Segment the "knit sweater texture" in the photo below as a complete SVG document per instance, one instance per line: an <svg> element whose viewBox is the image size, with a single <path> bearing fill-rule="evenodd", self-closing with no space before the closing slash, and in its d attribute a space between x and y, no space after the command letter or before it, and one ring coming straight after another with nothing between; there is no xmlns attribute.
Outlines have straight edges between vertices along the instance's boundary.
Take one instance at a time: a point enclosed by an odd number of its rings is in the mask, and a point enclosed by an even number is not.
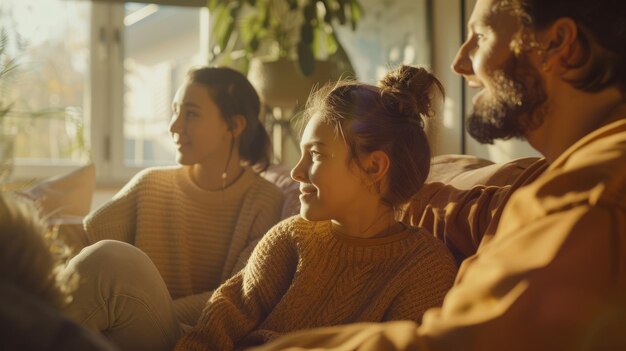
<svg viewBox="0 0 626 351"><path fill-rule="evenodd" d="M445 246L424 229L408 228L400 233L385 237L365 239L353 237L331 231L331 221L311 222L296 216L280 222L263 238L253 253L247 266L226 282L213 294L194 329L179 341L175 350L229 350L263 344L286 332L308 328L343 324L361 321L413 320L420 321L425 310L441 304L444 296L453 283L456 272L455 262Z"/></svg>
<svg viewBox="0 0 626 351"><path fill-rule="evenodd" d="M275 224L280 220L283 196L279 189L248 168L237 181L222 191L208 191L200 188L192 180L188 166L166 167L150 168L140 172L108 203L87 217L84 222L88 240L92 243L105 239L119 240L135 245L149 256L161 274L173 299L203 293L201 307L209 296L206 292L212 290L243 267L258 240Z"/></svg>

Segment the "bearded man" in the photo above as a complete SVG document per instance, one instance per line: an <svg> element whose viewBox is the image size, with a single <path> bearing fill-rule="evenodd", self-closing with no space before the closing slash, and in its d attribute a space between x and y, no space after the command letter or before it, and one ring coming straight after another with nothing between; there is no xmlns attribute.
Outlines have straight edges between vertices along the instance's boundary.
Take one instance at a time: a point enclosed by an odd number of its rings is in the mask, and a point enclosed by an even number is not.
<svg viewBox="0 0 626 351"><path fill-rule="evenodd" d="M468 131L479 141L488 143L500 138L524 138L545 157L529 167L511 186L502 188L477 188L463 192L437 184L427 185L419 194L406 220L432 228L436 225L445 227L444 239L457 258L464 259L455 284L446 297L442 307L427 311L421 324L407 321L382 324L358 324L305 331L285 336L258 350L626 350L626 0L478 0L468 24L468 35L453 64L453 70L467 79L470 87L479 89L473 100L474 109L468 121Z"/></svg>

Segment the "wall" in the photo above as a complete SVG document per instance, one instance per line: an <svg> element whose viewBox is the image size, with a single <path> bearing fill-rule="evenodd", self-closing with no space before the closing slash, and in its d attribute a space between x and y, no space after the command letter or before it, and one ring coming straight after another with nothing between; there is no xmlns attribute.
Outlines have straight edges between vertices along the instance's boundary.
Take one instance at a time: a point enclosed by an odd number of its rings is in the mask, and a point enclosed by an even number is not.
<svg viewBox="0 0 626 351"><path fill-rule="evenodd" d="M446 97L444 105L440 110L440 120L434 126L434 130L431 134L431 143L434 154L459 154L463 152L463 107L463 80L449 69L461 42L462 32L462 21L461 8L459 0L432 0L432 48L433 72L440 79L446 90Z"/></svg>
<svg viewBox="0 0 626 351"><path fill-rule="evenodd" d="M359 80L367 83L374 84L392 67L402 64L410 64L430 67L431 61L430 38L426 0L361 0L364 10L364 17L359 23L357 31L353 32L346 28L338 28L340 39L351 58Z"/></svg>

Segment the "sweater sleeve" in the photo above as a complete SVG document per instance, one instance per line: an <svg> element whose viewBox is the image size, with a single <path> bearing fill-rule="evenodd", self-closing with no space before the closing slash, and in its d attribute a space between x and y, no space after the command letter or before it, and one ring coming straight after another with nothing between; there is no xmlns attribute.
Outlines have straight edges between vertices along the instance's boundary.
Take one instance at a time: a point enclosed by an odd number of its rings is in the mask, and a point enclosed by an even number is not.
<svg viewBox="0 0 626 351"><path fill-rule="evenodd" d="M83 223L89 244L92 244L101 240L109 239L122 241L134 245L135 237L137 212L139 192L144 183L148 181L146 176L148 171L142 171L127 183L112 199L97 210L86 217Z"/></svg>
<svg viewBox="0 0 626 351"><path fill-rule="evenodd" d="M531 182L544 171L548 164L541 158L525 168L523 172L512 181L508 180L499 184L510 183L512 185L503 185L493 186L477 185L470 189L458 189L453 186L438 182L426 183L412 199L406 208L403 220L411 225L426 228L439 239L444 242L459 264L466 258L476 253L477 249L483 238L488 232L488 228L499 221L502 207L508 200L513 190Z"/></svg>
<svg viewBox="0 0 626 351"><path fill-rule="evenodd" d="M296 248L291 238L288 226L281 222L271 230L261 241L254 251L246 267L224 283L217 289L205 307L198 322L191 332L181 338L176 346L175 350L232 350L238 342L262 322L280 300L291 284L298 262Z"/></svg>
<svg viewBox="0 0 626 351"><path fill-rule="evenodd" d="M411 320L420 323L425 311L434 307L440 307L446 294L453 285L457 271L457 266L452 256L441 242L431 239L424 251L425 255L415 255L416 259L411 263L408 272L408 277L405 281L406 286L394 299L385 314L383 321L402 320Z"/></svg>
<svg viewBox="0 0 626 351"><path fill-rule="evenodd" d="M509 196L510 186L496 187L477 186L469 190L462 190L440 183L431 183L425 185L413 199L408 207L403 220L411 225L426 228L445 244L452 253L459 264L466 258L475 253L487 229L490 224L499 205Z"/></svg>

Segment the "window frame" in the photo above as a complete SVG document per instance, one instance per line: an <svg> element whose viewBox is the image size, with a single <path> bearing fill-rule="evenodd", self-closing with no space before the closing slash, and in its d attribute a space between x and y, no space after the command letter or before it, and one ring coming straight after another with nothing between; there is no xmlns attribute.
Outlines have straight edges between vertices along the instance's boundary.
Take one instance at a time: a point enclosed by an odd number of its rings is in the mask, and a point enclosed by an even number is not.
<svg viewBox="0 0 626 351"><path fill-rule="evenodd" d="M97 187L117 187L126 183L129 179L147 166L126 166L124 157L124 32L125 1L91 1L88 51L90 51L89 66L85 87L84 121L89 134L85 136L88 141L92 152L90 162L96 165ZM83 163L71 161L53 160L21 159L17 158L11 179L19 182L46 178L64 174L82 167ZM208 57L208 8L202 7L200 47L205 62ZM160 1L137 1L146 4L153 3L163 5L182 5L175 2L162 0ZM182 6L191 6L192 1L188 1Z"/></svg>

